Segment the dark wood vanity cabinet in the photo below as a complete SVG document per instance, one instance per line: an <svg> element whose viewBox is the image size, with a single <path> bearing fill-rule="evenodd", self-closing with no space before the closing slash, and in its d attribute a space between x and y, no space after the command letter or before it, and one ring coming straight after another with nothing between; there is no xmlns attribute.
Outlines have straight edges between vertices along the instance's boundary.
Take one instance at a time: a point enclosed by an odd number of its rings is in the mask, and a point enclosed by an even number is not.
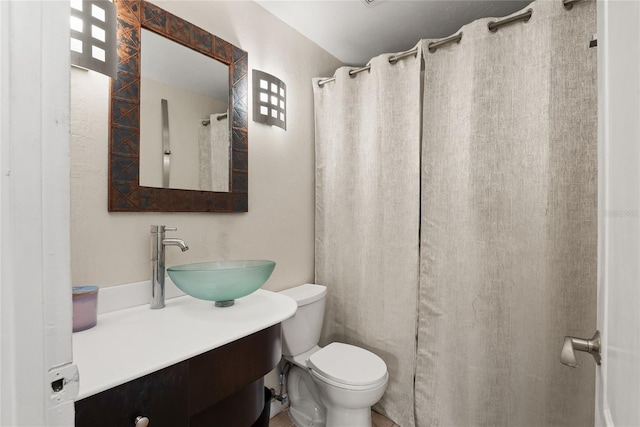
<svg viewBox="0 0 640 427"><path fill-rule="evenodd" d="M149 418L149 427L203 427L207 426L240 427L251 427L263 411L265 400L263 377L277 365L281 356L281 328L278 324L205 353L76 402L76 427L133 427L138 416Z"/></svg>

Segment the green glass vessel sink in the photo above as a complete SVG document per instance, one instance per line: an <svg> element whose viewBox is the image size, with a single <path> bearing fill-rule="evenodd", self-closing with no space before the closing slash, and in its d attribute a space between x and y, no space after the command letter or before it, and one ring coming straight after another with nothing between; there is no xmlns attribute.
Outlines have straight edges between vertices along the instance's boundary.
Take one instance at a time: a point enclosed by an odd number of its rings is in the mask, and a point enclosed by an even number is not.
<svg viewBox="0 0 640 427"><path fill-rule="evenodd" d="M261 287L271 275L276 265L275 261L265 260L238 260L234 261L219 261L188 264L169 267L167 271L174 284L181 290L192 297L205 300L214 301L216 306L225 307L233 305L235 299L251 294Z"/></svg>

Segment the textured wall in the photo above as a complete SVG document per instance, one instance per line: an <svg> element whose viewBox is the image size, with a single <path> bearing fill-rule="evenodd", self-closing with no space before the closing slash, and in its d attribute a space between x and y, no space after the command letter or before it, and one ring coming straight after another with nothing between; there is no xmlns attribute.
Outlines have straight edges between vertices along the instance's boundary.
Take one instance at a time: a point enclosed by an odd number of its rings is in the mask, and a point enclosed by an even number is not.
<svg viewBox="0 0 640 427"><path fill-rule="evenodd" d="M188 242L190 251L183 253L170 247L167 252L167 265L216 259L267 258L277 261L276 271L265 287L275 291L314 279L314 169L312 77L332 74L340 62L253 2L237 1L169 1L153 3L248 51L249 66L278 76L288 85L288 131L249 122L249 212L244 214L178 213L108 213L107 208L108 135L109 79L96 73L72 69L71 108L71 215L72 277L73 285L95 284L105 287L149 279L149 225L164 224L178 227L178 232L171 234Z"/></svg>

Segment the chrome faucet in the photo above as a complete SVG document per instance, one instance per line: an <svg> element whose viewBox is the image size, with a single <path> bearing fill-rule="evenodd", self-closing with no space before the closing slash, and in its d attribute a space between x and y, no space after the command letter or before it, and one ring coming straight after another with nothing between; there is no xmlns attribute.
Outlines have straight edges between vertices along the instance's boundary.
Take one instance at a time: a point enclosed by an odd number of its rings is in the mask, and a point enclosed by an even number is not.
<svg viewBox="0 0 640 427"><path fill-rule="evenodd" d="M152 295L150 309L159 309L165 307L165 246L178 246L183 252L189 249L187 245L182 239L174 238L165 238L165 231L178 231L173 227L167 227L163 225L151 225L151 243Z"/></svg>

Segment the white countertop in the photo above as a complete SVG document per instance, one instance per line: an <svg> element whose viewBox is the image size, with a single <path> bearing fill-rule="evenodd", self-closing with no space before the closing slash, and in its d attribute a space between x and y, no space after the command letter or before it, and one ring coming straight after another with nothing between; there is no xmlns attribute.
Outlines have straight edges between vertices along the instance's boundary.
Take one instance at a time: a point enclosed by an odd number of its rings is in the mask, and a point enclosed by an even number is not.
<svg viewBox="0 0 640 427"><path fill-rule="evenodd" d="M297 305L293 299L281 294L264 290L259 290L250 295L236 300L234 306L223 308L214 307L214 303L185 296L166 300L166 308L153 310L146 305L100 314L96 327L73 334L73 359L79 370L80 382L78 400L111 388L216 348L286 320L295 314Z"/></svg>

